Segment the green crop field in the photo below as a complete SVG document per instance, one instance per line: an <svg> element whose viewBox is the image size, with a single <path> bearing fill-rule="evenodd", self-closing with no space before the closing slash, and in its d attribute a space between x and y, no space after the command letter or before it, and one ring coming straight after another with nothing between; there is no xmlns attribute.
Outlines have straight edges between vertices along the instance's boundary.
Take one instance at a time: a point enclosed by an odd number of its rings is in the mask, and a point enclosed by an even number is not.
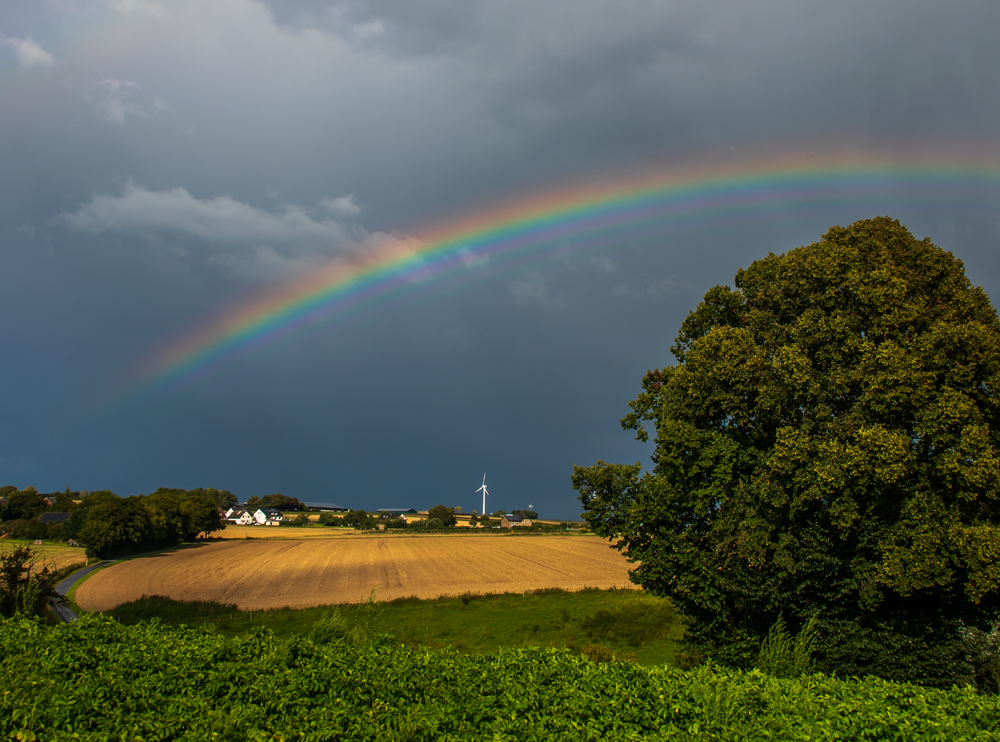
<svg viewBox="0 0 1000 742"><path fill-rule="evenodd" d="M705 666L688 672L666 666L647 667L631 662L596 662L567 650L522 648L467 655L448 649L411 648L389 638L330 632L280 639L264 628L233 639L211 630L143 622L127 627L105 616L88 616L75 623L51 626L21 617L0 621L0 737L21 740L334 740L462 740L780 740L1000 740L1000 699L965 688L946 692L874 679L841 680L818 675L783 681L758 671L740 672Z"/></svg>

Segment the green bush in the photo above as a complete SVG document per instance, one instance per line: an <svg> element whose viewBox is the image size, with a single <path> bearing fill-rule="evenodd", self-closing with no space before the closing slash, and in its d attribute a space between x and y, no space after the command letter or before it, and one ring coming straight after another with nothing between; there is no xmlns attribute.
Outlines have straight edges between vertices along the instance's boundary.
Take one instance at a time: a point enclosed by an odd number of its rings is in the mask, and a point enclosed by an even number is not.
<svg viewBox="0 0 1000 742"><path fill-rule="evenodd" d="M900 682L909 682L944 689L954 686L975 685L975 670L956 624L944 629L937 625L930 625L911 620L861 622L857 621L821 619L818 623L817 667L822 671L844 676L862 677L872 675Z"/></svg>
<svg viewBox="0 0 1000 742"><path fill-rule="evenodd" d="M360 642L316 642L299 636L283 642L264 629L232 640L212 631L147 623L125 626L103 616L86 616L77 622L50 627L22 617L0 620L0 738L28 740L289 740L507 740L699 740L1000 740L1000 699L961 689L942 691L875 679L843 680L817 675L783 680L758 671L731 671L707 665L690 672L612 660L596 662L567 650L511 649L476 656L448 650L409 649L377 636Z"/></svg>

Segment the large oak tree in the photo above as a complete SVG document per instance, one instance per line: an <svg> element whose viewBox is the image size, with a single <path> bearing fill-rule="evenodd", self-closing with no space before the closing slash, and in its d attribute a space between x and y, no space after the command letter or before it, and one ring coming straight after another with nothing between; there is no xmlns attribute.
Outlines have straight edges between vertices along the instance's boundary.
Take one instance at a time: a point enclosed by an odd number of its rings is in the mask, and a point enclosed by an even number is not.
<svg viewBox="0 0 1000 742"><path fill-rule="evenodd" d="M961 632L990 627L1000 605L1000 320L985 291L969 283L960 260L926 240L917 240L895 220L881 217L829 230L819 242L757 261L736 273L735 288L715 286L683 323L672 350L677 364L648 373L622 424L645 441L650 426L655 434L654 468L645 474L639 464L574 467L573 481L593 530L612 539L636 565L632 579L650 591L671 597L691 620L691 635L719 657L748 662L756 642L781 613L792 625L818 615L823 632L824 667L850 673L870 673L947 685L971 672L962 656Z"/></svg>

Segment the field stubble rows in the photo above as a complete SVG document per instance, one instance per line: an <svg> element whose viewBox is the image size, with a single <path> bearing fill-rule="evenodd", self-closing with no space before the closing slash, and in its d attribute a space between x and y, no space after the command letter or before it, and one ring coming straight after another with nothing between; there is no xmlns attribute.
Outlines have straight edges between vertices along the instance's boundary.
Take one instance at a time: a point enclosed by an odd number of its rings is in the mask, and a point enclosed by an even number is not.
<svg viewBox="0 0 1000 742"><path fill-rule="evenodd" d="M380 601L412 596L424 599L455 594L520 592L543 588L631 588L628 562L603 539L591 536L473 537L442 536L413 538L375 537L361 539L228 541L212 543L115 564L93 575L76 591L75 602L88 611L103 611L146 595L162 595L178 600L204 600L235 604L246 610L363 602L374 588Z"/></svg>

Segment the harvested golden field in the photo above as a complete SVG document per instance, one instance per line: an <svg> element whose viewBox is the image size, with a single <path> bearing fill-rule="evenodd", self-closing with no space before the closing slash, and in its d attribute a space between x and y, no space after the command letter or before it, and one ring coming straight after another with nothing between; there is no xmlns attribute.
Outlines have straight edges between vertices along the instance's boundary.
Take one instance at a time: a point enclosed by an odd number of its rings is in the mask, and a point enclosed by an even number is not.
<svg viewBox="0 0 1000 742"><path fill-rule="evenodd" d="M88 611L102 611L146 595L162 595L181 600L205 600L236 604L243 609L298 607L365 601L374 587L380 601L409 596L425 598L466 593L519 592L551 586L567 589L630 587L627 561L604 541L595 536L500 536L369 537L365 538L231 541L215 542L115 564L94 574L76 589L75 602Z"/></svg>
<svg viewBox="0 0 1000 742"><path fill-rule="evenodd" d="M37 555L40 566L48 566L58 570L76 564L83 566L87 560L84 549L80 547L73 547L62 544L45 543L37 546L30 541L5 540L0 541L0 552L25 544L31 547Z"/></svg>

